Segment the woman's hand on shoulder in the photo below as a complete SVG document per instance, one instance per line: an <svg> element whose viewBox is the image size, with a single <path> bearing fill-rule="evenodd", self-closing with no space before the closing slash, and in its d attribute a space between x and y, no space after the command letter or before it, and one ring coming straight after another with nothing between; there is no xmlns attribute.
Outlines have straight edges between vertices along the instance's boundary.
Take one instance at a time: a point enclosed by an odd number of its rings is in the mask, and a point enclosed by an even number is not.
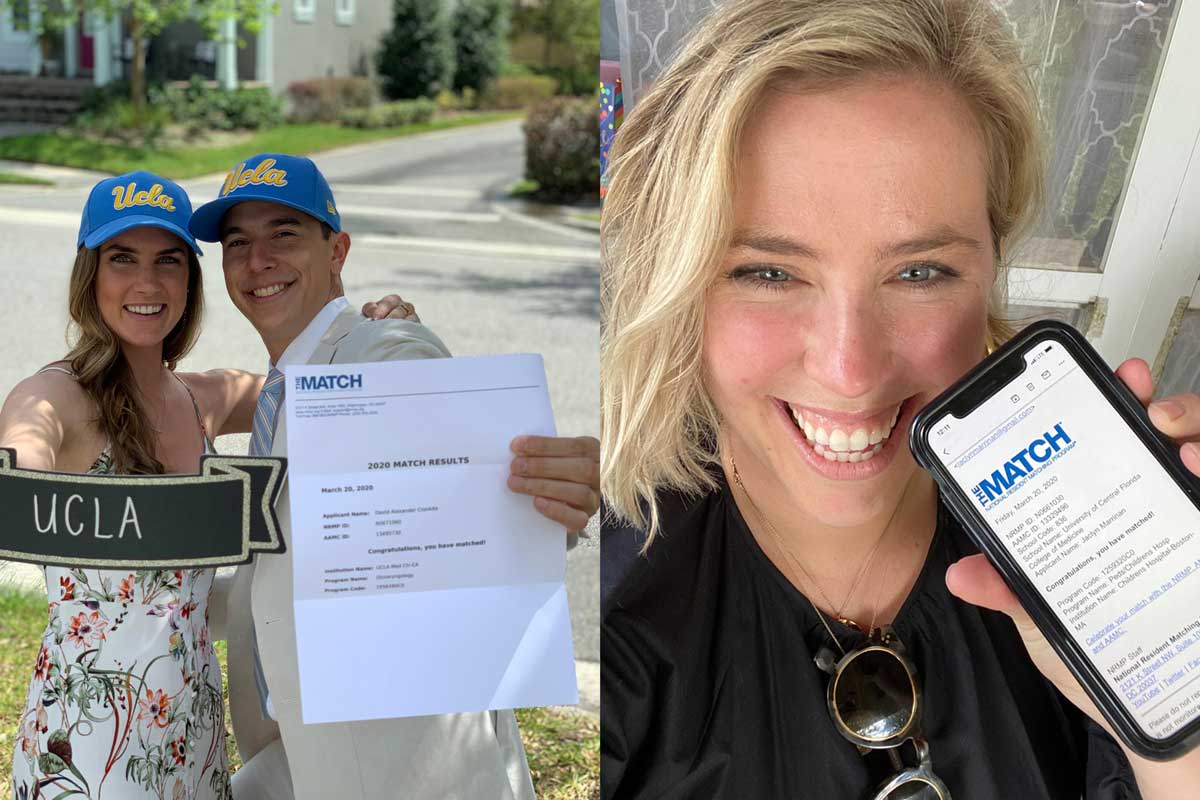
<svg viewBox="0 0 1200 800"><path fill-rule="evenodd" d="M378 300L369 302L363 305L361 312L365 318L378 320L387 318L406 320L420 323L420 319L416 312L414 305L396 294L389 294Z"/></svg>
<svg viewBox="0 0 1200 800"><path fill-rule="evenodd" d="M89 404L85 395L72 376L58 371L45 371L29 376L16 385L5 400L0 413L0 446L17 450L17 465L26 469L54 470L65 445L79 426L87 424Z"/></svg>
<svg viewBox="0 0 1200 800"><path fill-rule="evenodd" d="M1069 700L1116 738L1111 727L1042 634L999 574L983 555L974 555L961 560L949 568L945 579L949 590L964 601L1008 614L1014 622L1035 665ZM1182 460L1189 471L1200 477L1200 395L1187 393L1170 397L1151 404L1154 386L1149 366L1142 359L1128 359L1115 372L1147 409L1151 422L1179 446ZM1200 778L1200 748L1174 762L1156 763L1139 758L1127 750L1145 800L1177 797L1169 787L1178 784L1180 774ZM1195 791L1191 782L1187 791Z"/></svg>
<svg viewBox="0 0 1200 800"><path fill-rule="evenodd" d="M263 375L235 369L215 369L200 373L194 373L181 376L192 389L211 438L230 433L245 433L250 432L258 396L265 379Z"/></svg>

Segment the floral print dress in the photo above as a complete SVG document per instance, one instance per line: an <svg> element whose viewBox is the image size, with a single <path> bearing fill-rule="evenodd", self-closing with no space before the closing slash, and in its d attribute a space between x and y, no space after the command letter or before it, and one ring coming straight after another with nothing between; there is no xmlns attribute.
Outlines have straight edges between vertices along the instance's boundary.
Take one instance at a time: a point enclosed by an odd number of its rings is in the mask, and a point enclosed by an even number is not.
<svg viewBox="0 0 1200 800"><path fill-rule="evenodd" d="M84 798L91 800L230 800L232 796L225 746L221 672L208 629L208 600L215 573L214 569L154 570L132 571L45 567L50 614L21 718L13 760L13 797L17 800ZM88 472L92 474L112 472L107 450ZM213 452L206 436L206 452Z"/></svg>

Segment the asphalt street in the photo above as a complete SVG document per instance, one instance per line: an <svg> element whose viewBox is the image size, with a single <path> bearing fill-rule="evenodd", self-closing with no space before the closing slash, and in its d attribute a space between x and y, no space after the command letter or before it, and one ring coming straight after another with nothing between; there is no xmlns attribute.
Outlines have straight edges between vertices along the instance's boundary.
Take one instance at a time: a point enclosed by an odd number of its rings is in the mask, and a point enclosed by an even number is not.
<svg viewBox="0 0 1200 800"><path fill-rule="evenodd" d="M330 181L352 246L343 277L348 298L356 305L394 291L415 304L421 317L457 356L536 351L544 356L559 434L599 436L599 247L597 234L561 224L556 218L505 198L505 190L523 174L523 145L519 122L514 121L374 143L317 155L315 159ZM5 251L0 272L8 313L0 328L0 392L7 394L15 383L66 352L66 294L80 214L88 189L103 175L63 170L54 173L55 188L0 185L0 237ZM223 283L219 245L209 245L202 260L207 304L203 335L181 368L188 371L232 367L264 372L268 360L259 338L228 300ZM599 656L599 544L595 519L590 536L568 554L568 588L576 652L583 684L594 680ZM195 206L216 196L223 174L183 182ZM219 437L217 448L226 453L245 453L248 436ZM586 706L593 707L599 690L582 686Z"/></svg>

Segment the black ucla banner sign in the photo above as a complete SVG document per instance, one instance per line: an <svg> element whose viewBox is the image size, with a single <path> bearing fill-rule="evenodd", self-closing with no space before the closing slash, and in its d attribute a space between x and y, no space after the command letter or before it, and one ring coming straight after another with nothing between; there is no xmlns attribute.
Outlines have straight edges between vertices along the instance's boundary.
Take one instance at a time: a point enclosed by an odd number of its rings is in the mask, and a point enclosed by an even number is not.
<svg viewBox="0 0 1200 800"><path fill-rule="evenodd" d="M41 564L85 567L156 569L247 564L255 553L282 553L285 547L273 509L286 473L286 459L211 455L201 457L200 474L165 476L82 475L18 469L14 450L0 447L0 558Z"/></svg>

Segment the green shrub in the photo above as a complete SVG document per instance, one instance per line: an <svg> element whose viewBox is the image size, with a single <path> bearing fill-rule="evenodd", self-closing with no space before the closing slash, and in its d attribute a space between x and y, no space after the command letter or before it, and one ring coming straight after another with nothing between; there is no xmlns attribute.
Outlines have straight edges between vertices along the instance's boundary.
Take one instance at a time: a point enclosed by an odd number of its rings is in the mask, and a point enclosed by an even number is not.
<svg viewBox="0 0 1200 800"><path fill-rule="evenodd" d="M102 108L82 111L76 118L73 125L76 130L91 136L116 140L124 144L152 146L160 140L170 119L169 110L159 106L147 103L139 117L132 102L127 98L110 102Z"/></svg>
<svg viewBox="0 0 1200 800"><path fill-rule="evenodd" d="M265 88L240 88L230 91L214 87L199 76L194 76L185 86L154 87L148 92L151 104L167 108L172 122L187 125L191 131L217 130L258 130L282 124L282 101Z"/></svg>
<svg viewBox="0 0 1200 800"><path fill-rule="evenodd" d="M283 123L283 104L282 99L273 95L269 88L240 88L232 92L226 92L216 96L216 101L232 129L259 130L276 126Z"/></svg>
<svg viewBox="0 0 1200 800"><path fill-rule="evenodd" d="M371 79L362 77L326 77L290 83L286 91L292 104L289 117L292 121L305 123L317 121L328 122L337 120L345 109L369 107L375 101L375 87Z"/></svg>
<svg viewBox="0 0 1200 800"><path fill-rule="evenodd" d="M539 69L539 73L555 80L562 94L579 96L591 93L599 83L598 61L589 65L583 64L577 64L573 66L547 66Z"/></svg>
<svg viewBox="0 0 1200 800"><path fill-rule="evenodd" d="M442 89L434 99L436 106L439 111L456 111L462 108L462 100L460 96L450 89Z"/></svg>
<svg viewBox="0 0 1200 800"><path fill-rule="evenodd" d="M537 74L531 67L525 64L513 62L506 62L501 69L499 75L509 77L529 77Z"/></svg>
<svg viewBox="0 0 1200 800"><path fill-rule="evenodd" d="M556 98L531 109L524 124L526 165L525 177L538 183L540 193L551 199L573 199L597 193L599 189L599 126L595 104L590 99Z"/></svg>
<svg viewBox="0 0 1200 800"><path fill-rule="evenodd" d="M434 99L437 110L443 112L478 108L478 94L475 90L466 86L459 94L447 89L442 90Z"/></svg>
<svg viewBox="0 0 1200 800"><path fill-rule="evenodd" d="M382 104L365 109L348 109L341 114L340 121L344 126L359 128L382 128L418 124L430 121L437 109L436 103L426 98Z"/></svg>
<svg viewBox="0 0 1200 800"><path fill-rule="evenodd" d="M376 55L376 63L382 82L382 88L386 97L397 100L435 96L440 90L451 86L454 73L454 45L445 3L428 0L393 0L393 23L389 32L384 35Z"/></svg>
<svg viewBox="0 0 1200 800"><path fill-rule="evenodd" d="M380 127L380 118L377 113L377 107L362 109L347 109L342 112L339 118L340 123L344 126L363 129L367 128Z"/></svg>
<svg viewBox="0 0 1200 800"><path fill-rule="evenodd" d="M81 112L88 112L101 111L110 106L121 101L129 101L131 93L130 84L124 80L115 80L102 86L92 86L84 91L80 108ZM148 88L148 94L152 93L156 87L152 86Z"/></svg>
<svg viewBox="0 0 1200 800"><path fill-rule="evenodd" d="M459 0L453 14L452 27L455 45L455 70L452 87L460 91L466 88L481 90L497 77L507 55L507 36L509 25L508 7L512 0Z"/></svg>
<svg viewBox="0 0 1200 800"><path fill-rule="evenodd" d="M557 82L551 77L532 75L527 77L501 76L491 83L481 97L480 107L491 109L511 109L535 106L553 97L557 89Z"/></svg>

